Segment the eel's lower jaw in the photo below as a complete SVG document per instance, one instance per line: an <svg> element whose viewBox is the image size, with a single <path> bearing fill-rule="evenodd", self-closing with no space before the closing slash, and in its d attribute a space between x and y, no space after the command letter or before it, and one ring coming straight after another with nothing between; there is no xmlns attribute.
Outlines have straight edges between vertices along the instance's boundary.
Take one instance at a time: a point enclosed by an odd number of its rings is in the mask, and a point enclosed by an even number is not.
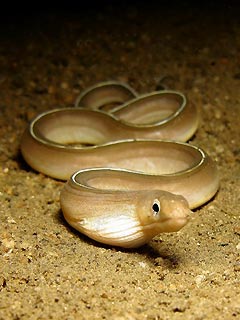
<svg viewBox="0 0 240 320"><path fill-rule="evenodd" d="M162 226L162 232L167 232L165 233L172 232L176 232L180 230L188 223L191 218L192 212L190 209L189 211L185 216L175 217L169 217L165 219L161 222Z"/></svg>
<svg viewBox="0 0 240 320"><path fill-rule="evenodd" d="M188 223L188 219L184 218L180 218L176 220L174 220L174 221L171 225L171 222L169 226L169 231L166 232L176 232L180 230Z"/></svg>

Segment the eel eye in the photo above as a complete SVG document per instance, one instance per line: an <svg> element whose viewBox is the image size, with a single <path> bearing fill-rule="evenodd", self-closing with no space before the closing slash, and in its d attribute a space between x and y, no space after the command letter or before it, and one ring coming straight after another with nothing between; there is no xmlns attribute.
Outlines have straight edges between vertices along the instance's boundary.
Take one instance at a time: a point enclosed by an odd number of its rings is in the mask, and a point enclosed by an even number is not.
<svg viewBox="0 0 240 320"><path fill-rule="evenodd" d="M160 204L159 200L155 199L152 206L153 213L156 215L159 213L160 209Z"/></svg>

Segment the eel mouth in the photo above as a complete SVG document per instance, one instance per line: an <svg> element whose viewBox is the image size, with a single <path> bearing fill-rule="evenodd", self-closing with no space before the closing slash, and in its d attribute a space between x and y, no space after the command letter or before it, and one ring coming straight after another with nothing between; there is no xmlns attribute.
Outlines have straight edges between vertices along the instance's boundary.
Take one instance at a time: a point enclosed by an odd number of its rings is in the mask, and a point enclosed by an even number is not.
<svg viewBox="0 0 240 320"><path fill-rule="evenodd" d="M163 232L176 232L183 228L189 221L191 216L192 212L190 209L185 215L177 217L167 217L161 221L162 228Z"/></svg>

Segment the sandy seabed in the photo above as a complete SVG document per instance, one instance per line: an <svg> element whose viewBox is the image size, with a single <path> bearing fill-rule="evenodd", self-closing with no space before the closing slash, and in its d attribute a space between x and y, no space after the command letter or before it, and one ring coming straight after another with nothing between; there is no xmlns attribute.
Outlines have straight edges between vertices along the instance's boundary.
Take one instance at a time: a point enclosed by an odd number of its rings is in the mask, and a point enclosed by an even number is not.
<svg viewBox="0 0 240 320"><path fill-rule="evenodd" d="M172 4L171 9L166 2L120 2L105 1L66 11L62 10L2 17L0 39L0 240L1 247L0 272L0 319L114 319L118 320L153 319L171 320L240 319L240 168L239 164L240 146L240 8L233 0L194 7L189 0L180 5ZM22 133L32 118L41 112L58 107L72 106L76 98L83 89L100 81L112 79L126 81L141 93L155 90L161 78L166 76L165 85L186 94L189 100L198 105L201 115L201 124L191 143L203 148L217 162L222 186L213 200L195 211L195 218L178 233L159 235L148 244L138 250L123 250L97 244L71 229L64 220L59 206L59 195L64 183L31 170L20 155L19 147Z"/></svg>

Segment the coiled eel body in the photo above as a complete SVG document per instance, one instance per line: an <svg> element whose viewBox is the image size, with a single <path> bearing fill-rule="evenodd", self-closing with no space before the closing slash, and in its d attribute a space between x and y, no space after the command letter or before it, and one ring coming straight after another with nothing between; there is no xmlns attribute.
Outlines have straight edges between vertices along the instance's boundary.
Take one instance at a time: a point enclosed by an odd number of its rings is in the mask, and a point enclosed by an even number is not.
<svg viewBox="0 0 240 320"><path fill-rule="evenodd" d="M21 143L21 150L25 159L34 169L57 179L68 180L61 193L60 200L64 217L71 226L95 240L106 244L124 247L139 247L161 232L179 231L187 222L192 209L201 205L212 198L219 188L219 181L216 165L202 149L186 143L197 129L199 120L198 112L194 105L189 104L185 96L177 91L160 91L138 96L132 88L119 82L106 82L90 88L82 93L77 100L77 107L52 110L41 114L34 119L23 135Z"/></svg>

